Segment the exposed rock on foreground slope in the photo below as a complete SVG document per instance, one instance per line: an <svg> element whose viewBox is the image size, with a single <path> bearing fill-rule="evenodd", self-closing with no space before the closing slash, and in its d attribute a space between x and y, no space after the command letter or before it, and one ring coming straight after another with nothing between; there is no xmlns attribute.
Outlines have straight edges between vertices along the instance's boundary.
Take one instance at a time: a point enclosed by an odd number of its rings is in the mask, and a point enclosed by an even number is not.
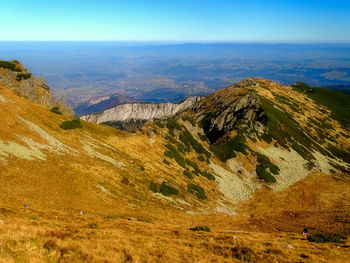
<svg viewBox="0 0 350 263"><path fill-rule="evenodd" d="M143 130L133 135L102 125L81 121L81 126L62 126L62 123L72 123L73 117L54 113L21 97L10 87L0 84L0 221L0 262L23 261L108 262L196 262L200 261L229 262L244 260L254 262L286 262L315 261L347 262L350 244L311 244L300 233L306 225L312 233L332 232L350 235L349 215L350 185L349 175L349 131L344 120L338 121L335 117L339 109L330 109L319 103L297 87L282 86L266 80L248 79L206 97L172 118L145 124ZM204 229L212 232L195 232Z"/></svg>
<svg viewBox="0 0 350 263"><path fill-rule="evenodd" d="M41 77L37 78L32 75L20 62L16 60L10 61L4 61L0 60L0 84L6 87L11 89L21 96L33 102L42 106L50 109L56 107L61 112L69 115L73 115L73 111L68 107L62 99L56 101L53 95L50 90L50 87L46 83L45 79Z"/></svg>

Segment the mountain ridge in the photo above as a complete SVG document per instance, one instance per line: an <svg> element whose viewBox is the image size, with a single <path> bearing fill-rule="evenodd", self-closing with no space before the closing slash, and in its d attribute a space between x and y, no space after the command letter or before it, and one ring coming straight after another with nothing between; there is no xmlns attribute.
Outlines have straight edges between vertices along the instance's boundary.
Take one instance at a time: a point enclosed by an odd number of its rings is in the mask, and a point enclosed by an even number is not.
<svg viewBox="0 0 350 263"><path fill-rule="evenodd" d="M201 98L200 96L189 97L180 103L172 103L168 102L162 103L128 103L116 106L108 109L100 113L95 113L87 115L80 116L81 119L92 122L97 123L101 123L117 121L124 121L132 119L135 120L140 120L159 119L174 115L178 112L185 109L190 106Z"/></svg>

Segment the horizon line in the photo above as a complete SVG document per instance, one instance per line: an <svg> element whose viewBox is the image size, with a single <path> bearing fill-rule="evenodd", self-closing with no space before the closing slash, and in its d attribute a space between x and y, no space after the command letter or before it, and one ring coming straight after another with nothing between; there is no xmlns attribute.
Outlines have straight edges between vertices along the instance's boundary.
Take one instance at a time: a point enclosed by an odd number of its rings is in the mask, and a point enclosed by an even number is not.
<svg viewBox="0 0 350 263"><path fill-rule="evenodd" d="M350 45L350 42L341 41L337 42L333 41L334 42L326 41L262 41L241 41L221 40L217 41L211 40L188 40L184 41L180 40L0 40L0 43L11 42L23 43L24 42L29 42L36 43L34 42L51 43L58 42L65 43L142 43L165 44L283 44L306 45L310 45L314 44L319 45L325 44L330 45Z"/></svg>

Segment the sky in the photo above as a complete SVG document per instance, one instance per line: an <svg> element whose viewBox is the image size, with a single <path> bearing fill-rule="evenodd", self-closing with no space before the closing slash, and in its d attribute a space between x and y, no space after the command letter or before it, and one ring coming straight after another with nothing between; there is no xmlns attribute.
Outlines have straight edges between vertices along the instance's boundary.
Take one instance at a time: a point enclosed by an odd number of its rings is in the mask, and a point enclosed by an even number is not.
<svg viewBox="0 0 350 263"><path fill-rule="evenodd" d="M334 0L330 1L318 0L6 0L1 2L1 16L0 41L124 41L179 42L260 42L319 43L350 43L350 0Z"/></svg>

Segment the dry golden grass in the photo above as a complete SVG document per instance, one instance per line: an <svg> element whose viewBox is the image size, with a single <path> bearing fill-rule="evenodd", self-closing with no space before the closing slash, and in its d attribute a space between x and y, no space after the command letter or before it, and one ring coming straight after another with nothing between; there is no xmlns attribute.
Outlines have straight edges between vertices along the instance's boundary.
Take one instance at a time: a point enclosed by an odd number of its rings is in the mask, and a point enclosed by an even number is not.
<svg viewBox="0 0 350 263"><path fill-rule="evenodd" d="M49 144L45 139L19 119L17 115L37 125L65 145L75 149L77 153L56 153L44 148L45 160L30 161L10 156L5 163L0 160L0 221L0 262L237 262L241 261L262 262L349 262L349 240L345 245L309 243L301 233L304 226L315 232L322 231L350 234L350 183L346 175L332 175L314 174L284 191L276 193L264 188L255 193L253 199L238 205L234 216L213 212L219 201L228 205L216 188L216 183L199 177L194 178L195 182L205 187L208 200L200 201L187 193L188 178L182 176L183 169L175 165L166 166L162 162L165 142L162 135L152 134L153 144L149 140L147 134L141 132L135 135L126 134L109 127L83 122L83 129L63 131L58 125L72 117L54 114L0 87L0 93L8 102L0 104L0 139L5 142L14 141L27 147L15 134L27 137L40 144ZM151 180L159 183L165 180L178 185L180 194L171 202L151 196L148 186ZM84 149L81 140L92 143L94 150L125 164L125 167L119 167L100 158L91 157ZM200 225L209 226L212 232L195 232L188 229ZM250 169L249 159L242 156L242 162ZM123 176L130 180L129 186L121 183ZM105 193L97 185L102 186L111 193ZM185 200L189 205L175 201L177 199ZM79 215L80 211L84 211L84 216Z"/></svg>
<svg viewBox="0 0 350 263"><path fill-rule="evenodd" d="M0 226L0 257L3 262L202 262L235 262L241 260L252 262L348 262L350 253L349 244L318 244L308 242L301 232L304 226L308 226L311 231L321 231L349 233L350 228L348 220L349 210L349 180L322 175L314 175L282 193L274 193L264 190L253 199L241 205L236 216L229 216L222 214L198 215L189 215L181 211L138 208L134 209L120 205L118 210L111 209L107 215L92 211L80 216L75 211L27 209L21 208L0 208L0 214L4 221ZM211 232L193 232L188 229L198 225L205 225L211 227ZM318 185L321 192L309 192L309 188ZM316 208L322 208L323 212Z"/></svg>

